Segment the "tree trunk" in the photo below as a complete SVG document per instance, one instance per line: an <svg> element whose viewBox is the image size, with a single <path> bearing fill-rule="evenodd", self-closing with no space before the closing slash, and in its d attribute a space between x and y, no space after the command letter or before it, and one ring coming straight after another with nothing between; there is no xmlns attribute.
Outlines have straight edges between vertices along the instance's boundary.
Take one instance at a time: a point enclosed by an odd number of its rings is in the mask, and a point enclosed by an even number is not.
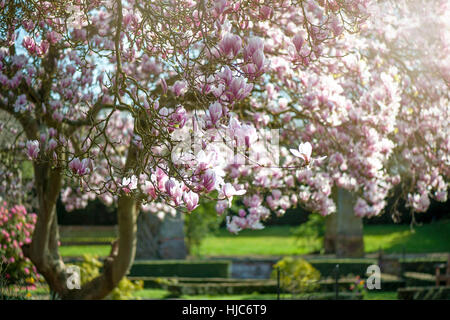
<svg viewBox="0 0 450 320"><path fill-rule="evenodd" d="M364 257L364 251L363 228L362 219L355 215L353 209L355 202L355 197L351 192L340 188L334 191L334 198L336 202L337 210L335 214L326 218L326 228L324 240L325 253L335 253L337 257Z"/></svg>
<svg viewBox="0 0 450 320"><path fill-rule="evenodd" d="M161 219L156 215L152 213L141 213L138 218L137 244L136 255L136 259L143 259L147 260L160 259L185 259L187 255L187 250L184 238L184 221L182 213L177 211L176 215L167 214Z"/></svg>
<svg viewBox="0 0 450 320"><path fill-rule="evenodd" d="M123 277L127 274L134 260L136 244L136 236L137 224L138 206L134 198L130 196L120 195L118 202L118 214L119 236L118 240L113 243L111 253L105 260L102 274L88 283L82 286L80 290L70 290L70 292L66 292L63 298L68 299L102 299L108 295L118 284Z"/></svg>
<svg viewBox="0 0 450 320"><path fill-rule="evenodd" d="M60 168L53 169L49 165L35 164L35 181L39 202L38 216L31 244L23 247L24 255L29 258L44 277L50 288L54 292L62 299L101 299L107 296L118 284L122 278L126 275L134 260L136 244L137 219L139 204L133 196L122 193L119 197L117 210L119 230L119 238L113 243L110 255L105 259L103 273L79 289L69 289L67 284L70 274L67 273L63 260L58 251L59 236L56 211L56 201L61 189L62 177ZM137 158L137 149L131 144L128 154L125 171L133 166Z"/></svg>

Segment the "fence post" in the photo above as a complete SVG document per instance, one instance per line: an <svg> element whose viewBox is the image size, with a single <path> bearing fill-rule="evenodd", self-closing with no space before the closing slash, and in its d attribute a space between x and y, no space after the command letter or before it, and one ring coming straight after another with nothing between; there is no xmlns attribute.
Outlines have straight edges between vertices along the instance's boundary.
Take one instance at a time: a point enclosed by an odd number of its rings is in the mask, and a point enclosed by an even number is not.
<svg viewBox="0 0 450 320"><path fill-rule="evenodd" d="M277 300L280 300L280 269L281 268L277 267Z"/></svg>
<svg viewBox="0 0 450 320"><path fill-rule="evenodd" d="M335 268L335 299L338 300L339 290L339 283L338 285L339 277L339 264L337 264Z"/></svg>

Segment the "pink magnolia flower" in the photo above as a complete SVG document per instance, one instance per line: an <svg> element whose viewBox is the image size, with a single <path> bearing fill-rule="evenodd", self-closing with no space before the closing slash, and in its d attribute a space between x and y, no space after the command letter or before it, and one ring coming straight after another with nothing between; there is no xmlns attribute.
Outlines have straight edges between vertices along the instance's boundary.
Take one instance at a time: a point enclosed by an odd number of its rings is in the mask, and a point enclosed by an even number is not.
<svg viewBox="0 0 450 320"><path fill-rule="evenodd" d="M62 122L64 115L59 112L55 111L52 115L52 118L57 121L60 122Z"/></svg>
<svg viewBox="0 0 450 320"><path fill-rule="evenodd" d="M185 125L187 118L187 114L185 109L181 106L179 106L175 111L175 112L171 114L171 121L169 122L169 126L173 128L181 128Z"/></svg>
<svg viewBox="0 0 450 320"><path fill-rule="evenodd" d="M301 50L305 41L305 33L304 31L300 31L294 36L292 40L296 50L299 53Z"/></svg>
<svg viewBox="0 0 450 320"><path fill-rule="evenodd" d="M227 226L227 230L231 233L237 234L238 232L242 230L243 229L239 226L238 219L240 220L244 220L245 222L245 219L236 217L235 216L232 218L229 216L227 216L226 219Z"/></svg>
<svg viewBox="0 0 450 320"><path fill-rule="evenodd" d="M93 171L93 164L91 159L87 158L86 158L81 161L80 160L80 159L76 157L69 163L69 167L73 173L74 174L81 176L88 174Z"/></svg>
<svg viewBox="0 0 450 320"><path fill-rule="evenodd" d="M263 54L264 47L264 43L262 39L258 37L253 37L248 40L248 44L247 45L244 49L244 59L247 61L252 60L253 55L257 52L262 52Z"/></svg>
<svg viewBox="0 0 450 320"><path fill-rule="evenodd" d="M173 179L170 179L165 182L165 190L170 197L177 206L181 204L181 199L183 195L183 191L182 187L179 182Z"/></svg>
<svg viewBox="0 0 450 320"><path fill-rule="evenodd" d="M247 84L247 80L242 77L238 77L240 78L234 78L231 82L226 94L228 101L232 102L244 99L248 96L253 88L253 84Z"/></svg>
<svg viewBox="0 0 450 320"><path fill-rule="evenodd" d="M122 190L127 194L131 192L131 190L137 189L137 184L138 180L136 176L134 175L130 176L132 177L123 178L122 181Z"/></svg>
<svg viewBox="0 0 450 320"><path fill-rule="evenodd" d="M216 183L216 175L214 171L215 170L208 169L202 176L201 184L207 193L211 192L215 187Z"/></svg>
<svg viewBox="0 0 450 320"><path fill-rule="evenodd" d="M174 194L177 187L177 182L172 179L170 179L165 182L165 190L168 194L168 195L172 197Z"/></svg>
<svg viewBox="0 0 450 320"><path fill-rule="evenodd" d="M222 71L218 73L217 74L216 76L218 80L224 82L225 85L228 86L230 85L232 80L233 80L233 74L229 67L228 66L224 66L226 67L223 67Z"/></svg>
<svg viewBox="0 0 450 320"><path fill-rule="evenodd" d="M164 94L167 94L168 88L167 84L164 78L161 78L160 81L161 86Z"/></svg>
<svg viewBox="0 0 450 320"><path fill-rule="evenodd" d="M226 57L233 58L238 54L241 48L242 42L241 38L237 35L234 35L230 33L227 33L223 38L219 45L219 47L221 51Z"/></svg>
<svg viewBox="0 0 450 320"><path fill-rule="evenodd" d="M220 198L221 197L224 197L228 199L228 203L230 207L232 202L233 196L238 195L242 195L246 193L246 190L236 190L232 184L228 183L224 184L219 193Z"/></svg>
<svg viewBox="0 0 450 320"><path fill-rule="evenodd" d="M442 202L448 201L447 200L447 191L437 191L435 197L436 195L436 200Z"/></svg>
<svg viewBox="0 0 450 320"><path fill-rule="evenodd" d="M172 89L176 97L183 95L187 92L187 85L185 81L176 81L172 87Z"/></svg>
<svg viewBox="0 0 450 320"><path fill-rule="evenodd" d="M212 125L215 126L218 121L222 116L222 106L220 103L216 102L212 104L209 107L208 111L209 119Z"/></svg>
<svg viewBox="0 0 450 320"><path fill-rule="evenodd" d="M252 59L253 62L257 68L258 71L262 70L265 64L265 56L263 52L264 51L258 51L253 54Z"/></svg>
<svg viewBox="0 0 450 320"><path fill-rule="evenodd" d="M198 206L199 198L198 194L191 191L187 192L186 191L183 195L183 199L185 203L186 207L188 211L192 211Z"/></svg>
<svg viewBox="0 0 450 320"><path fill-rule="evenodd" d="M264 5L260 8L259 12L260 14L260 18L263 20L269 19L271 16L273 12L273 9L269 6Z"/></svg>
<svg viewBox="0 0 450 320"><path fill-rule="evenodd" d="M27 151L26 149L26 153L30 160L34 160L37 159L40 150L39 145L39 141L37 140L33 140L31 141L27 141L26 145Z"/></svg>
<svg viewBox="0 0 450 320"><path fill-rule="evenodd" d="M220 215L224 213L228 206L228 202L225 200L221 200L217 202L216 207L216 212Z"/></svg>
<svg viewBox="0 0 450 320"><path fill-rule="evenodd" d="M37 55L41 56L46 54L50 46L49 42L47 40L43 40L39 46L36 46L36 51Z"/></svg>
<svg viewBox="0 0 450 320"><path fill-rule="evenodd" d="M27 51L32 55L34 55L35 54L37 50L37 46L34 39L28 36L25 36L23 39L23 40L22 44Z"/></svg>
<svg viewBox="0 0 450 320"><path fill-rule="evenodd" d="M298 148L298 150L294 149L290 149L290 152L295 156L301 158L305 161L306 164L309 164L311 160L312 147L310 143L308 142L304 143L301 143Z"/></svg>
<svg viewBox="0 0 450 320"><path fill-rule="evenodd" d="M58 42L61 38L61 35L58 33L54 31L51 31L47 33L47 40L51 43L49 44L54 44Z"/></svg>
<svg viewBox="0 0 450 320"><path fill-rule="evenodd" d="M149 195L152 199L156 199L157 195L156 196L156 191L154 185L149 181L145 181L144 190L145 193Z"/></svg>
<svg viewBox="0 0 450 320"><path fill-rule="evenodd" d="M52 138L56 136L57 132L58 131L54 128L49 128L48 132L50 137Z"/></svg>
<svg viewBox="0 0 450 320"><path fill-rule="evenodd" d="M363 217L368 215L370 211L370 208L365 200L361 198L358 198L354 208L355 215L359 217Z"/></svg>
<svg viewBox="0 0 450 320"><path fill-rule="evenodd" d="M57 141L55 139L51 138L48 143L47 148L48 150L52 150L56 148L57 146Z"/></svg>

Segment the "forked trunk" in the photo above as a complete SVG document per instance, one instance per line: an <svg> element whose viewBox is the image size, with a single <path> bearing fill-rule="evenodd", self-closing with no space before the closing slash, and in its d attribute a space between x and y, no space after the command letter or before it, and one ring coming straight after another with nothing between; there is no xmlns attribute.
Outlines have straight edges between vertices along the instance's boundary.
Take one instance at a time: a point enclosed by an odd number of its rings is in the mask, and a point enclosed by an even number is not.
<svg viewBox="0 0 450 320"><path fill-rule="evenodd" d="M136 244L136 235L138 208L138 204L134 197L123 193L119 196L117 209L119 229L119 238L113 243L110 255L105 259L103 271L98 277L76 289L69 289L68 282L70 276L59 252L59 234L56 211L56 202L61 189L62 181L61 169L55 169L47 165L35 164L35 182L39 203L38 216L31 244L23 247L24 255L29 258L43 276L52 291L62 299L101 299L107 296L118 284L122 278L126 275L134 260ZM128 155L126 167L131 165L136 158L136 149L131 147Z"/></svg>

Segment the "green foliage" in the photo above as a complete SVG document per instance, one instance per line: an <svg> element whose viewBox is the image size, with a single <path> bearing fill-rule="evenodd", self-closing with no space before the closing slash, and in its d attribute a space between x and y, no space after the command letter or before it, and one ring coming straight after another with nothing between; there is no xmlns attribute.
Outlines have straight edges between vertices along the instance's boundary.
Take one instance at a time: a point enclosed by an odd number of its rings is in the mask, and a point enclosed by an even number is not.
<svg viewBox="0 0 450 320"><path fill-rule="evenodd" d="M24 160L26 161L21 162L21 171L23 179L27 179L30 180L34 178L34 173L33 162L28 160Z"/></svg>
<svg viewBox="0 0 450 320"><path fill-rule="evenodd" d="M104 299L111 300L128 300L134 298L133 293L143 289L143 281L131 281L125 277L119 282L118 286ZM100 271L102 264L96 256L85 254L83 257L83 261L80 265L81 281L82 285L88 282L96 277L100 275Z"/></svg>
<svg viewBox="0 0 450 320"><path fill-rule="evenodd" d="M10 282L8 278L5 277L6 273L4 264L0 261L0 301L3 300L25 300L28 295L28 292L18 292L20 293L15 292L14 287Z"/></svg>
<svg viewBox="0 0 450 320"><path fill-rule="evenodd" d="M315 269L312 265L305 260L300 258L285 257L274 265L271 277L276 279L278 275L278 269L280 276L280 286L285 290L293 294L311 292L319 288L319 284L318 283L321 276L319 271Z"/></svg>
<svg viewBox="0 0 450 320"><path fill-rule="evenodd" d="M189 260L165 260L161 261L155 260L150 260L148 261L142 260L140 261L135 261L130 271L130 276L143 276L166 277L201 277L218 278L216 277L226 278L230 276L231 265L231 261L221 261L217 260L213 261L205 261L201 260L197 261Z"/></svg>
<svg viewBox="0 0 450 320"><path fill-rule="evenodd" d="M349 288L353 294L358 295L362 295L363 297L365 296L367 292L365 280L361 279L361 277L357 275L356 279L353 284L351 284Z"/></svg>
<svg viewBox="0 0 450 320"><path fill-rule="evenodd" d="M444 255L440 257L432 257L412 258L400 259L401 266L404 272L420 272L430 274L435 274L436 265L442 264L447 262L448 256Z"/></svg>
<svg viewBox="0 0 450 320"><path fill-rule="evenodd" d="M191 213L185 215L185 230L186 242L187 248L189 253L195 255L199 255L200 247L203 240L208 236L216 232L224 218L223 216L218 216L215 209L213 202L208 202L204 201Z"/></svg>
<svg viewBox="0 0 450 320"><path fill-rule="evenodd" d="M321 274L327 277L333 276L336 269L336 265L339 265L339 275L342 276L351 275L355 275L363 277L366 275L366 271L369 266L373 264L377 264L377 259L363 258L358 259L352 258L330 259L316 259L312 258L307 261L312 264Z"/></svg>
<svg viewBox="0 0 450 320"><path fill-rule="evenodd" d="M413 287L401 288L397 290L399 300L450 300L450 287L446 286L430 286L426 287Z"/></svg>
<svg viewBox="0 0 450 320"><path fill-rule="evenodd" d="M301 240L306 241L306 245L310 246L310 247L314 248L314 251L320 251L322 248L322 243L318 240L325 235L325 217L318 214L310 214L307 221L292 230L292 234L295 236L297 241Z"/></svg>

